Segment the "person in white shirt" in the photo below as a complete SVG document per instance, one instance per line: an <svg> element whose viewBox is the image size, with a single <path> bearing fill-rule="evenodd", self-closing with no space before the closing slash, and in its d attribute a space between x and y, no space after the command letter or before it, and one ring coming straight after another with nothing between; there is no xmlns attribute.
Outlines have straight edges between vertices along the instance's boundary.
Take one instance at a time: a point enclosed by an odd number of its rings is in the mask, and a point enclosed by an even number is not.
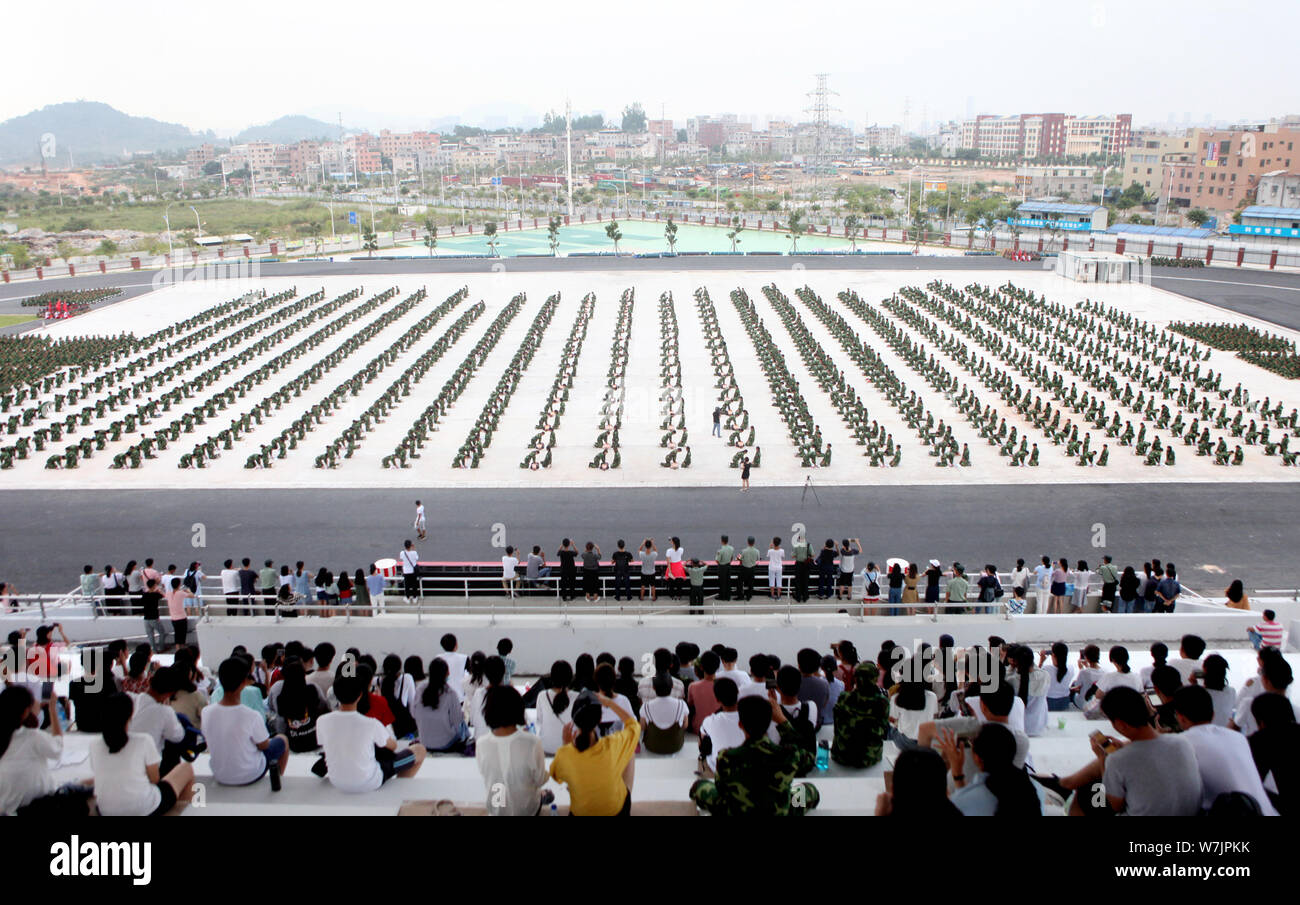
<svg viewBox="0 0 1300 905"><path fill-rule="evenodd" d="M939 712L937 695L922 682L910 681L901 683L899 691L890 697L888 718L890 726L888 738L901 749L916 748L921 724L935 720Z"/></svg>
<svg viewBox="0 0 1300 905"><path fill-rule="evenodd" d="M726 749L742 745L745 741L745 735L740 725L737 707L738 690L735 682L728 678L716 678L714 682L714 695L720 707L719 711L708 717L701 724L700 733L702 746L704 737L709 739L708 754L700 754L710 770L716 772L717 760L719 754Z"/></svg>
<svg viewBox="0 0 1300 905"><path fill-rule="evenodd" d="M426 515L425 508L420 500L415 500L416 507L413 525L414 530L416 530L418 539L424 540L427 536L426 529Z"/></svg>
<svg viewBox="0 0 1300 905"><path fill-rule="evenodd" d="M231 615L239 612L240 581L238 570L234 568L234 562L231 558L224 561L223 568L220 573L220 580L222 592L227 601L226 614Z"/></svg>
<svg viewBox="0 0 1300 905"><path fill-rule="evenodd" d="M1094 689L1099 678L1104 672L1100 665L1100 648L1094 644L1089 644L1082 649L1075 678L1071 686L1071 700L1078 709L1086 710L1091 699L1091 693Z"/></svg>
<svg viewBox="0 0 1300 905"><path fill-rule="evenodd" d="M46 702L50 728L48 732L39 729L40 702L26 686L13 685L0 690L0 815L11 815L24 808L30 808L27 814L54 817L87 817L91 785L89 781L69 784L62 789L50 770L50 761L61 757L64 747L61 723L58 717L56 696L51 695Z"/></svg>
<svg viewBox="0 0 1300 905"><path fill-rule="evenodd" d="M257 782L265 775L269 775L272 791L278 791L281 777L289 756L288 738L283 735L270 736L263 716L241 703L241 695L251 682L246 660L232 656L221 663L217 670L222 692L221 700L207 705L202 712L201 722L208 747L210 769L217 782L224 785L247 785Z"/></svg>
<svg viewBox="0 0 1300 905"><path fill-rule="evenodd" d="M1039 736L1046 727L1048 718L1047 693L1050 689L1053 676L1048 670L1035 666L1033 652L1028 646L1016 644L1009 646L1007 656L1009 667L1007 679L1012 685L1017 697L1025 706L1024 732L1031 737Z"/></svg>
<svg viewBox="0 0 1300 905"><path fill-rule="evenodd" d="M1206 642L1199 636L1192 634L1187 634L1182 637L1180 644L1179 657L1169 660L1167 664L1178 670L1184 685L1191 684L1193 674L1201 669L1200 661L1206 648Z"/></svg>
<svg viewBox="0 0 1300 905"><path fill-rule="evenodd" d="M1035 613L1044 614L1050 611L1049 603L1051 578L1053 568L1049 557L1043 556L1040 562L1034 569L1034 580L1036 592Z"/></svg>
<svg viewBox="0 0 1300 905"><path fill-rule="evenodd" d="M1278 648L1262 648L1259 652L1258 659L1260 666L1259 674L1248 681L1237 696L1236 710L1229 728L1234 728L1248 738L1260 729L1252 711L1253 701L1259 694L1276 693L1288 698L1293 681L1293 670ZM1300 705L1292 704L1299 723L1300 721Z"/></svg>
<svg viewBox="0 0 1300 905"><path fill-rule="evenodd" d="M780 598L782 591L783 564L785 556L785 552L783 548L779 537L773 537L766 556L768 575L769 594L771 598L776 599Z"/></svg>
<svg viewBox="0 0 1300 905"><path fill-rule="evenodd" d="M657 697L653 684L655 677L660 674L669 674L671 679L671 696L682 701L685 697L685 686L681 679L671 676L673 661L673 653L666 648L655 649L653 656L654 662L654 673L643 676L638 683L638 698L642 704Z"/></svg>
<svg viewBox="0 0 1300 905"><path fill-rule="evenodd" d="M526 719L522 696L512 685L499 685L488 690L484 702L484 717L489 731L476 736L475 760L485 786L487 811L492 816L531 816L539 814L542 807L553 800L553 794L542 789L549 779L541 740L532 734L518 730Z"/></svg>
<svg viewBox="0 0 1300 905"><path fill-rule="evenodd" d="M1175 716L1185 738L1192 742L1202 781L1202 809L1209 810L1221 794L1237 792L1247 795L1255 801L1264 816L1277 816L1277 812L1265 790L1254 761L1248 739L1241 733L1213 724L1214 712L1212 698L1206 689L1196 686L1183 686L1174 695Z"/></svg>
<svg viewBox="0 0 1300 905"><path fill-rule="evenodd" d="M321 716L317 722L317 737L324 751L327 774L331 784L343 792L356 794L375 791L394 776L410 778L417 774L426 756L425 748L417 742L399 750L392 734L381 722L357 711L357 704L361 696L368 691L364 680L356 675L347 675L341 671L336 676L333 688L334 694L340 705L338 710Z"/></svg>
<svg viewBox="0 0 1300 905"><path fill-rule="evenodd" d="M192 799L194 771L190 764L183 762L164 775L159 771L160 756L151 738L145 734L127 732L134 709L132 698L126 694L115 694L105 702L102 715L103 731L100 737L92 739L89 746L91 768L94 776L94 791L99 812L105 816L159 816L182 809Z"/></svg>
<svg viewBox="0 0 1300 905"><path fill-rule="evenodd" d="M643 741L647 750L657 754L673 754L681 750L685 739L685 730L690 718L690 710L685 701L672 695L673 686L670 675L665 672L652 676L652 689L656 696L642 701L640 718L643 728Z"/></svg>
<svg viewBox="0 0 1300 905"><path fill-rule="evenodd" d="M1144 692L1141 678L1129 668L1129 656L1126 647L1116 645L1109 650L1109 659L1116 668L1114 672L1104 672L1097 678L1095 694L1085 710L1085 715L1090 719L1106 719L1099 706L1106 692L1119 687L1128 687L1140 693Z"/></svg>
<svg viewBox="0 0 1300 905"><path fill-rule="evenodd" d="M1053 662L1048 669L1049 683L1046 695L1048 712L1066 711L1070 708L1070 690L1074 680L1075 669L1068 661L1070 648L1063 642L1055 642L1049 650L1040 650L1039 655L1039 663L1041 667L1050 654Z"/></svg>
<svg viewBox="0 0 1300 905"><path fill-rule="evenodd" d="M412 541L408 539L404 543L403 549L399 554L399 561L401 565L403 580L403 592L407 603L413 603L420 595L419 582L417 568L419 558Z"/></svg>
<svg viewBox="0 0 1300 905"><path fill-rule="evenodd" d="M1085 560L1078 560L1076 569L1071 574L1071 580L1074 586L1074 592L1071 601L1072 609L1077 612L1082 610L1086 603L1089 583L1093 574Z"/></svg>
<svg viewBox="0 0 1300 905"><path fill-rule="evenodd" d="M666 565L665 577L670 599L677 599L680 593L682 579L685 575L683 563L684 557L684 549L681 545L679 538L672 536L670 545L665 553Z"/></svg>
<svg viewBox="0 0 1300 905"><path fill-rule="evenodd" d="M448 684L454 689L459 691L463 690L466 674L467 656L458 652L458 641L454 634L448 633L443 635L439 642L443 651L435 656L448 664Z"/></svg>
<svg viewBox="0 0 1300 905"><path fill-rule="evenodd" d="M186 739L186 732L176 712L168 703L179 688L170 666L157 669L150 678L148 692L133 695L134 711L129 731L133 733L142 733L150 736L161 756L160 770L165 774L181 760L181 743Z"/></svg>
<svg viewBox="0 0 1300 905"><path fill-rule="evenodd" d="M516 596L516 589L518 581L517 569L519 565L519 558L514 555L515 551L513 546L508 545L505 549L505 553L502 557L502 585L508 596L512 598Z"/></svg>
<svg viewBox="0 0 1300 905"><path fill-rule="evenodd" d="M736 662L740 655L735 648L727 647L716 651L719 655L721 662L721 667L715 675L715 679L727 678L732 680L740 690L749 684L751 680L749 674L742 670L736 668Z"/></svg>
<svg viewBox="0 0 1300 905"><path fill-rule="evenodd" d="M1024 559L1018 559L1015 569L1010 572L1008 584L1011 589L1020 588L1024 590L1027 597L1030 581L1030 573L1026 568Z"/></svg>
<svg viewBox="0 0 1300 905"><path fill-rule="evenodd" d="M553 664L547 678L547 689L537 696L536 707L535 728L546 755L553 755L564 743L564 730L571 722L572 708L577 695L569 689L573 679L573 670L567 661L560 660Z"/></svg>
<svg viewBox="0 0 1300 905"><path fill-rule="evenodd" d="M1237 692L1228 682L1227 675L1229 667L1226 659L1219 654L1212 654L1204 659L1201 672L1193 674L1193 681L1205 688L1211 697L1214 709L1213 723L1217 726L1227 727L1235 709Z"/></svg>

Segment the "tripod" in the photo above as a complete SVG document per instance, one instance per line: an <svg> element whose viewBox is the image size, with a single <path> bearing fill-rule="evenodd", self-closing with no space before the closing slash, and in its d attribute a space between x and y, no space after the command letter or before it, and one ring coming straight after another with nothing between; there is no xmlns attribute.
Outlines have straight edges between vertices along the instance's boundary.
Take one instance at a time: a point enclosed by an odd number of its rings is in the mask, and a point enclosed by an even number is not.
<svg viewBox="0 0 1300 905"><path fill-rule="evenodd" d="M806 498L810 490L818 506L822 505L812 480L811 475L807 475L805 481L801 495L801 506L806 504Z"/></svg>

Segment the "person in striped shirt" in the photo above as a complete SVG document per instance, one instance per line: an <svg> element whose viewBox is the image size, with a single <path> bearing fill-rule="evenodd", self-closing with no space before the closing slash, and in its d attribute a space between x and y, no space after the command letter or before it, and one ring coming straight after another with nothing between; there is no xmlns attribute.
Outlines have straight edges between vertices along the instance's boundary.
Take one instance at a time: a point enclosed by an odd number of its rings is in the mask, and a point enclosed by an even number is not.
<svg viewBox="0 0 1300 905"><path fill-rule="evenodd" d="M1248 636L1257 650L1268 647L1281 649L1284 630L1282 624L1276 621L1274 611L1269 609L1263 611L1263 620L1247 630Z"/></svg>

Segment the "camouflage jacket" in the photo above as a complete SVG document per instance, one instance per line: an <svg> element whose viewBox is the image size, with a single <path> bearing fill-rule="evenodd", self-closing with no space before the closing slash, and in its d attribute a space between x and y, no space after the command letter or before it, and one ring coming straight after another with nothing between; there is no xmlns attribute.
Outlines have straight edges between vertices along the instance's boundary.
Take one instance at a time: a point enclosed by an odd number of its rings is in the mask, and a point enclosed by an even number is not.
<svg viewBox="0 0 1300 905"><path fill-rule="evenodd" d="M696 783L692 796L701 807L718 816L788 816L792 809L792 783L797 774L811 770L815 764L815 754L796 745L794 732L787 721L777 725L781 742L778 746L765 736L726 750L719 755L716 781ZM807 784L800 784L801 794L807 796ZM812 807L816 802L805 802L805 807Z"/></svg>
<svg viewBox="0 0 1300 905"><path fill-rule="evenodd" d="M845 766L860 768L873 766L881 760L888 727L889 700L864 668L862 664L856 672L854 689L841 695L834 706L834 737L831 755L834 761ZM879 675L872 663L870 673Z"/></svg>

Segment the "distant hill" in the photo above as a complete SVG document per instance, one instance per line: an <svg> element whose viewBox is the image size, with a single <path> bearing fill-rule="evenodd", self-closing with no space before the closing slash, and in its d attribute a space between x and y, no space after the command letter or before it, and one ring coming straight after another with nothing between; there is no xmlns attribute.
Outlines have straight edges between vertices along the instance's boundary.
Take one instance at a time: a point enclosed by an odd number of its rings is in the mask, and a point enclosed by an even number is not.
<svg viewBox="0 0 1300 905"><path fill-rule="evenodd" d="M309 140L325 138L336 139L339 134L339 125L302 115L286 115L264 124L249 127L238 134L232 141L238 143L253 141L267 141L280 144L288 144L302 140Z"/></svg>
<svg viewBox="0 0 1300 905"><path fill-rule="evenodd" d="M66 166L68 150L77 164L123 157L124 152L181 150L214 140L213 132L199 133L179 124L168 123L146 117L130 116L102 102L77 101L51 105L0 123L0 163L39 163L41 137L48 133L54 135L56 157Z"/></svg>

